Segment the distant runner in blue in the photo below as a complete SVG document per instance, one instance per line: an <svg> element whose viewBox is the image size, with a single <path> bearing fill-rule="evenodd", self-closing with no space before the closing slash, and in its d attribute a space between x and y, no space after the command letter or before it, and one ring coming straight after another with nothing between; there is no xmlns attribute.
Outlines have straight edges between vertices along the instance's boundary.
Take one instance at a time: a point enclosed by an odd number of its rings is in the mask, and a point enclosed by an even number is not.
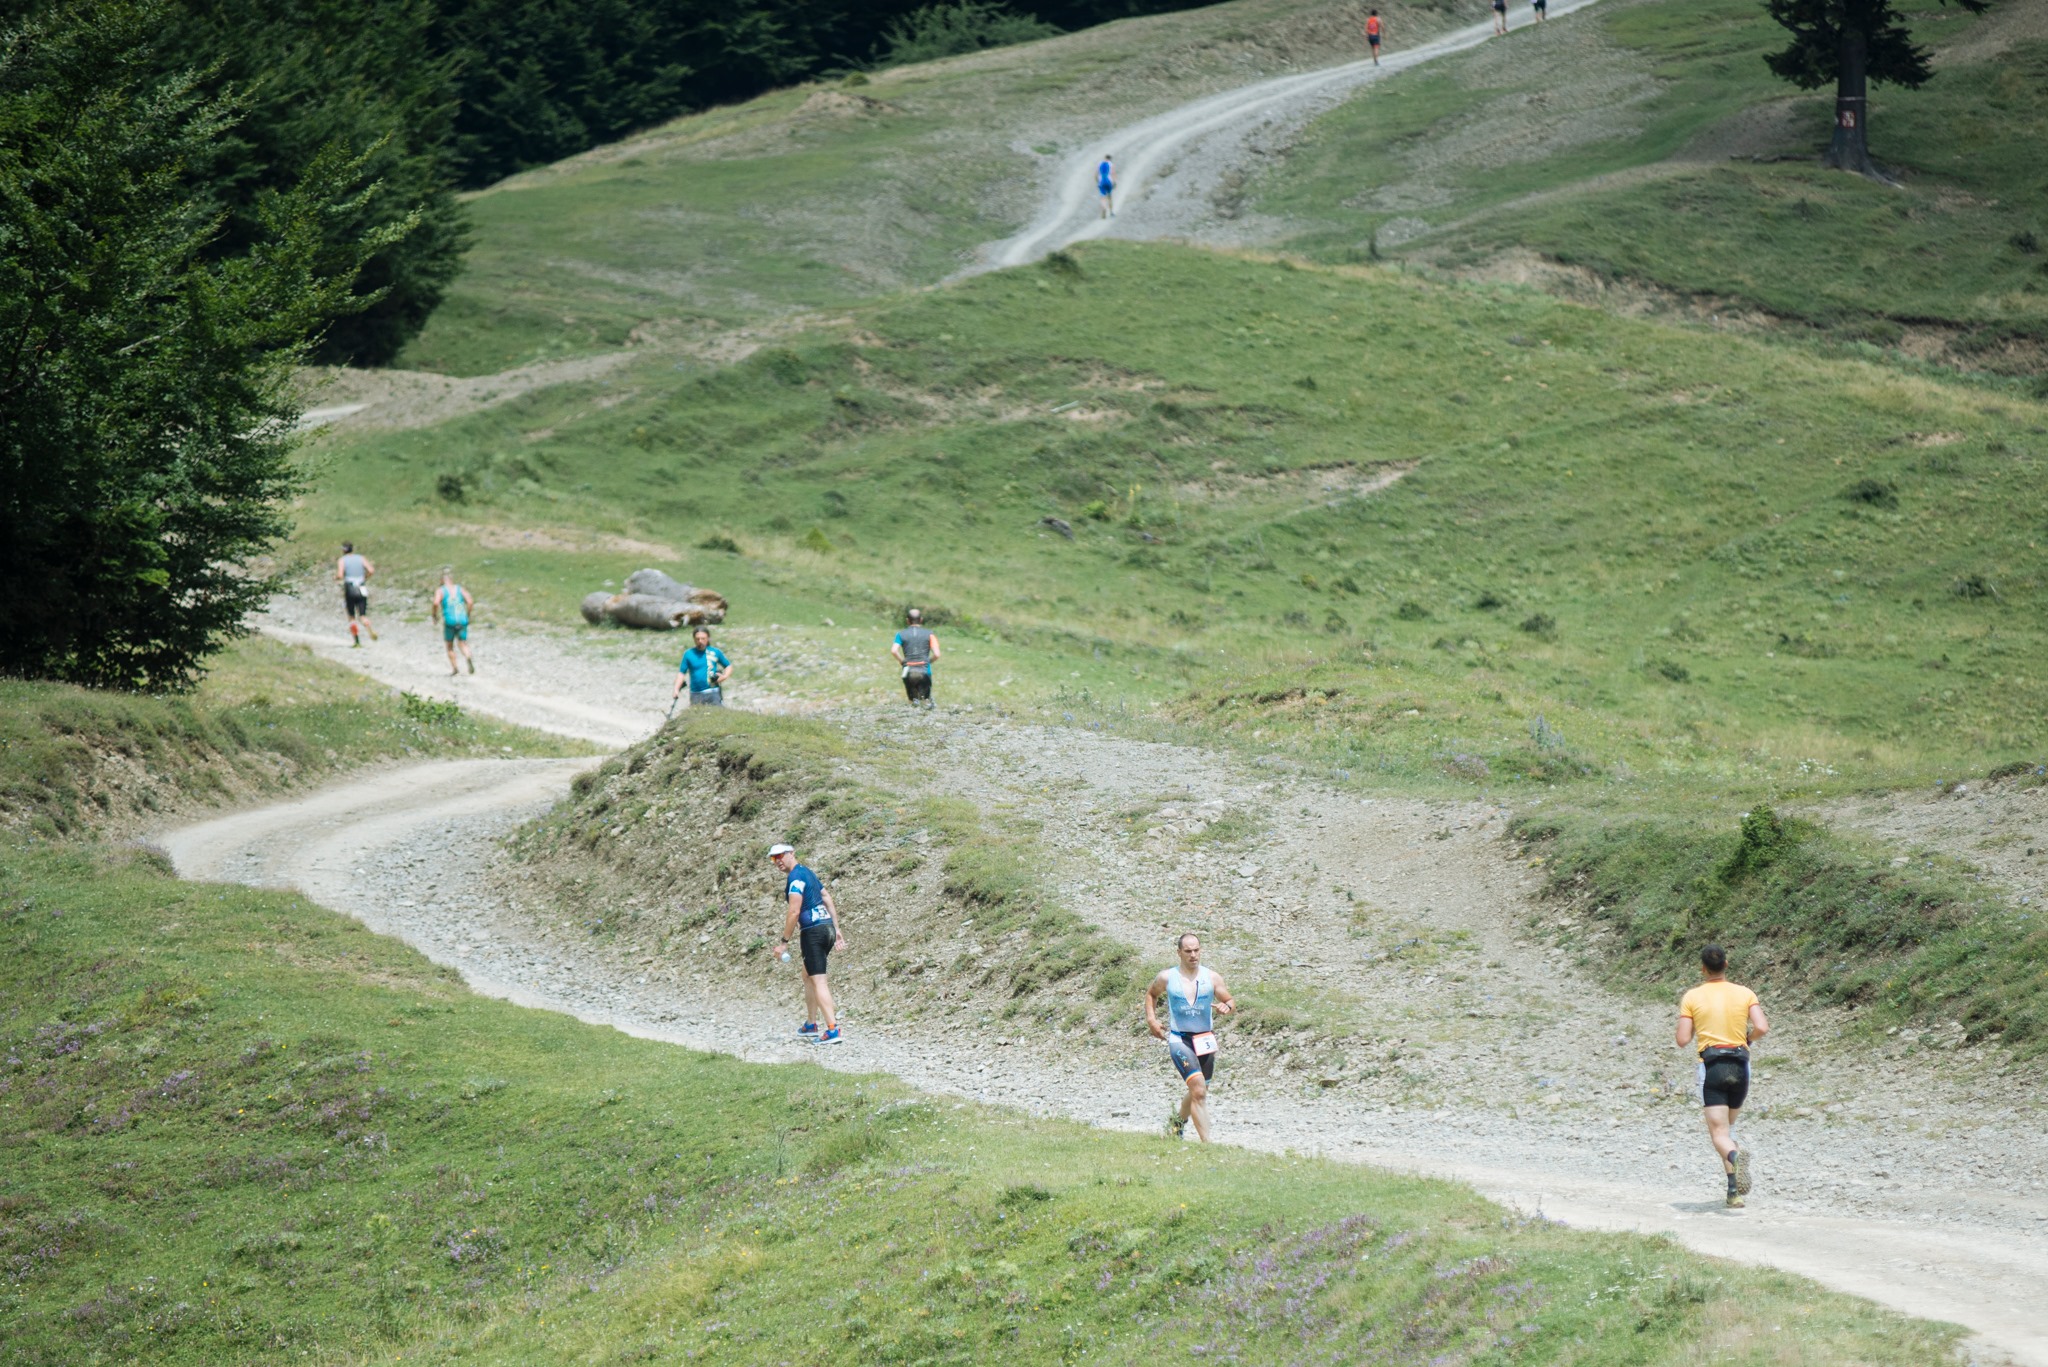
<svg viewBox="0 0 2048 1367"><path fill-rule="evenodd" d="M689 705L722 706L722 684L732 671L731 662L722 651L710 645L710 633L706 628L698 627L693 634L693 646L682 655L672 697L679 696L687 685L689 692Z"/></svg>
<svg viewBox="0 0 2048 1367"><path fill-rule="evenodd" d="M932 666L940 658L941 652L937 638L923 623L921 610L914 607L906 611L907 626L894 637L890 653L901 667L907 700L914 706L921 702L928 709L935 707L932 698Z"/></svg>
<svg viewBox="0 0 2048 1367"><path fill-rule="evenodd" d="M1178 966L1161 971L1148 986L1142 1000L1148 1029L1153 1037L1167 1044L1170 1060L1185 1084L1185 1094L1166 1120L1167 1134L1179 1140L1192 1119L1199 1141L1210 1141L1207 1098L1218 1050L1214 1017L1234 1011L1235 1000L1219 975L1201 963L1202 946L1199 937L1191 932L1182 934L1177 941ZM1163 998L1169 1019L1162 1024L1156 1011Z"/></svg>
<svg viewBox="0 0 2048 1367"><path fill-rule="evenodd" d="M837 1044L842 1039L827 978L829 953L845 944L838 924L836 902L815 873L797 860L793 847L779 842L770 848L770 862L785 875L787 910L777 957L786 961L790 939L798 936L805 978L806 1019L797 1032L804 1040L821 1044Z"/></svg>
<svg viewBox="0 0 2048 1367"><path fill-rule="evenodd" d="M1105 154L1097 169L1097 188L1100 199L1101 215L1104 219L1115 216L1114 202L1115 178L1111 155Z"/></svg>

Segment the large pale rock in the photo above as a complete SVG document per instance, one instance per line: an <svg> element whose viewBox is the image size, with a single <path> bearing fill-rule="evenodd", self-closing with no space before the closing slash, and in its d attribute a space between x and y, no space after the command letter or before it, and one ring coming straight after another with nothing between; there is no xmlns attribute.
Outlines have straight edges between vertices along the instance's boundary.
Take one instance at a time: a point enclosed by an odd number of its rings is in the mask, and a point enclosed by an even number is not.
<svg viewBox="0 0 2048 1367"><path fill-rule="evenodd" d="M628 577L624 587L627 594L642 594L667 599L692 603L716 611L719 615L708 620L720 621L729 604L725 597L714 590L681 583L660 570L643 568Z"/></svg>
<svg viewBox="0 0 2048 1367"><path fill-rule="evenodd" d="M682 602L641 594L620 594L607 599L604 615L610 620L628 627L652 630L672 630L682 626L713 625L723 620L724 611L698 603Z"/></svg>
<svg viewBox="0 0 2048 1367"><path fill-rule="evenodd" d="M722 622L728 607L727 599L716 591L682 584L660 570L642 569L629 576L623 593L592 592L578 605L585 620L595 625L609 621L636 629L673 630L683 626L712 625Z"/></svg>
<svg viewBox="0 0 2048 1367"><path fill-rule="evenodd" d="M693 591L691 586L681 584L663 571L649 568L643 568L632 573L625 581L624 590L625 594L639 594L677 601L689 601Z"/></svg>

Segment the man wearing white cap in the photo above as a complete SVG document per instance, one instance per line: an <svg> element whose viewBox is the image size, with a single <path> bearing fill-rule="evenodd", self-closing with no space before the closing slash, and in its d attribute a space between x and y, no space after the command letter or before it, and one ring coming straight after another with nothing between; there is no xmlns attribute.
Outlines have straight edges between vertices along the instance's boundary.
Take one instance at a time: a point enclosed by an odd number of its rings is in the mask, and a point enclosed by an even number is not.
<svg viewBox="0 0 2048 1367"><path fill-rule="evenodd" d="M838 929L835 900L814 872L797 861L793 846L778 842L769 851L770 862L786 876L787 912L777 956L786 960L790 941L798 937L805 976L806 1020L798 1032L801 1037L822 1044L837 1044L842 1039L827 978L827 963L830 952L843 946L843 936Z"/></svg>

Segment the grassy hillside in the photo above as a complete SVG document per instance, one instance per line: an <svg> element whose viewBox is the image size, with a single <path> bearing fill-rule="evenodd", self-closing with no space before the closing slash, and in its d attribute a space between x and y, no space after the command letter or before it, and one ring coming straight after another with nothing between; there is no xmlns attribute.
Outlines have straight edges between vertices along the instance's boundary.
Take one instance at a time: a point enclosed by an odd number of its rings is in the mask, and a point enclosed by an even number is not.
<svg viewBox="0 0 2048 1367"><path fill-rule="evenodd" d="M76 835L109 825L135 824L202 803L259 794L379 758L578 753L574 744L469 716L450 704L399 695L298 649L255 637L232 646L214 659L204 683L188 697L107 693L66 685L0 680L0 828L50 837Z"/></svg>
<svg viewBox="0 0 2048 1367"><path fill-rule="evenodd" d="M1680 5L1658 0L1615 0L1563 24L1527 31L1404 80L1373 87L1317 123L1306 142L1258 186L1257 208L1298 225L1292 244L1325 260L1360 260L1376 249L1462 272L1498 272L1503 253L1532 252L1597 274L1817 325L1842 338L1937 352L1966 367L2040 375L2048 322L2048 188L2031 172L2048 90L2048 45L2010 11L1979 18L1934 3L1904 6L1917 39L1956 54L1921 91L1879 90L1871 101L1875 154L1904 183L1897 189L1821 170L1812 158L1826 140L1831 103L1775 80L1760 60L1785 40L1759 6L1739 0ZM2008 27L2017 33L2009 44L1988 40Z"/></svg>
<svg viewBox="0 0 2048 1367"><path fill-rule="evenodd" d="M948 277L970 261L973 247L1013 231L1036 206L1040 179L1101 133L1206 94L1267 75L1354 59L1359 41L1353 16L1302 0L1238 0L1228 4L1104 25L1054 39L787 91L682 119L548 168L514 177L467 202L478 235L464 275L400 364L462 375L487 374L533 360L643 341L687 345L727 328L872 298ZM1423 0L1405 20L1416 35L1464 21L1450 0Z"/></svg>
<svg viewBox="0 0 2048 1367"><path fill-rule="evenodd" d="M1581 1234L1503 1213L1457 1188L1319 1162L1196 1149L935 1103L886 1082L697 1055L475 997L407 950L289 895L173 882L142 863L0 848L0 994L11 1006L0 1032L0 1267L0 1362L37 1367L135 1361L767 1361L1068 1362L1233 1354L1261 1362L1334 1353L1351 1362L1691 1363L1708 1341L1722 1362L1917 1366L1942 1359L1952 1335L1782 1276L1699 1259L1657 1239Z"/></svg>
<svg viewBox="0 0 2048 1367"><path fill-rule="evenodd" d="M582 524L668 542L677 574L721 585L736 603L725 639L744 665L813 671L814 697L884 700L894 681L876 665L896 606L921 600L961 650L943 678L948 697L1242 747L1346 782L1537 802L1586 838L1649 812L1659 819L1633 869L1717 847L1751 805L1983 773L2048 749L2038 550L2048 527L2048 408L1999 388L1733 337L1625 320L1523 291L1436 283L1381 269L1318 268L1156 247L1101 245L1045 264L858 310L723 367L650 361L608 380L546 391L426 433L334 437L356 478L319 496L307 516L323 539L384 528L380 558L409 574L473 550L457 527ZM1944 1003L1986 1033L2041 1019L2042 979L1993 902L1943 895L1869 970L1913 974L1923 948L1953 933L1998 957L1897 999L1902 1012ZM533 550L490 555L498 600L562 622L611 559ZM1813 966L1856 944L1853 881L1821 884L1800 914L1817 938L1773 981L1828 996ZM1830 858L1883 879L1880 852L1832 845ZM1767 944L1730 918L1721 929L1763 957Z"/></svg>
<svg viewBox="0 0 2048 1367"><path fill-rule="evenodd" d="M648 365L616 380L551 390L427 433L334 438L356 477L321 494L307 517L321 538L384 525L390 559L434 564L462 538L433 535L447 518L627 525L679 548L726 536L742 551L684 551L681 571L733 586L736 625L777 617L884 625L883 608L920 596L990 638L988 664L953 676L968 693L1049 694L1137 704L1175 696L1181 720L1283 746L1353 772L1498 782L1590 772L1685 773L1708 785L1930 778L2036 747L2048 680L2026 664L2042 644L2035 559L2048 508L2034 465L2048 450L2048 411L2029 400L1744 341L1628 322L1524 293L1434 285L1381 272L1318 271L1170 249L1111 246L860 312L725 368ZM493 556L493 574L531 588L526 610L565 621L586 581L537 552ZM466 492L458 509L436 492L451 474Z"/></svg>

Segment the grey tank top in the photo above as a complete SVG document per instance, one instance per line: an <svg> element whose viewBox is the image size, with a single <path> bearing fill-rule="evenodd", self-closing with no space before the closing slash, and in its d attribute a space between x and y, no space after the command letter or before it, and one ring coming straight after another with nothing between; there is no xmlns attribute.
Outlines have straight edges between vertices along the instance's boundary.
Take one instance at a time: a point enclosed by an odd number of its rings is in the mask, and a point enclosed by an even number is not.
<svg viewBox="0 0 2048 1367"><path fill-rule="evenodd" d="M360 585L366 582L368 575L367 563L363 555L352 553L343 556L341 562L342 574L345 582Z"/></svg>
<svg viewBox="0 0 2048 1367"><path fill-rule="evenodd" d="M920 625L904 627L899 636L906 664L930 662L930 645L932 634L930 630Z"/></svg>

